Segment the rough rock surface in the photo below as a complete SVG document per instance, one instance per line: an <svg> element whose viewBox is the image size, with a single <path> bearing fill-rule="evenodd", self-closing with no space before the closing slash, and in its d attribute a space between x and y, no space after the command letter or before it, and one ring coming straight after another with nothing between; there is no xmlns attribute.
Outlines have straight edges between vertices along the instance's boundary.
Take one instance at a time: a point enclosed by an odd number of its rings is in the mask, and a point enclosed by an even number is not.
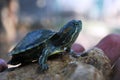
<svg viewBox="0 0 120 80"><path fill-rule="evenodd" d="M82 61L80 62L88 64L92 65L100 71L101 71L106 78L109 78L112 68L110 64L111 63L109 59L108 58L101 49L95 47L95 48L88 50L90 51L85 52L85 54L83 54L83 57L79 57L79 61Z"/></svg>
<svg viewBox="0 0 120 80"><path fill-rule="evenodd" d="M111 69L110 62L109 64L109 59L105 57L103 56L105 56L103 52L101 52L101 50L95 48L85 53L91 54L93 55L94 52L94 56L88 55L85 55L81 57L77 58L73 58L68 55L69 54L60 55L56 57L53 58L48 60L49 68L46 72L42 73L40 73L38 67L39 67L38 63L34 63L18 68L14 69L16 70L11 71L7 71L0 73L0 80L106 80L109 78L105 78L109 76ZM108 69L106 73L105 74L103 70L105 70ZM91 58L95 58L96 61L92 60ZM89 62L87 60L90 58ZM106 65L103 64L107 63ZM100 63L99 61L97 60L100 60ZM101 63L102 60L103 63ZM107 69L106 67L107 65ZM99 57L101 58L98 58ZM105 58L102 58L103 57ZM105 69L104 67L105 66Z"/></svg>

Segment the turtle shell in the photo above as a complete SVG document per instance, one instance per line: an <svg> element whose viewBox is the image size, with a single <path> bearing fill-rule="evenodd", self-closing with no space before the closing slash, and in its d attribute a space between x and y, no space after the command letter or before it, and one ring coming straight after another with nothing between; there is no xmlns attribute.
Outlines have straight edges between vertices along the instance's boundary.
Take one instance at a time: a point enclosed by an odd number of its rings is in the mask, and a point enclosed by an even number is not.
<svg viewBox="0 0 120 80"><path fill-rule="evenodd" d="M9 53L10 55L19 54L26 51L34 48L40 45L45 42L49 39L54 35L57 33L50 30L36 30L34 31L33 31L27 34L16 46L13 50Z"/></svg>

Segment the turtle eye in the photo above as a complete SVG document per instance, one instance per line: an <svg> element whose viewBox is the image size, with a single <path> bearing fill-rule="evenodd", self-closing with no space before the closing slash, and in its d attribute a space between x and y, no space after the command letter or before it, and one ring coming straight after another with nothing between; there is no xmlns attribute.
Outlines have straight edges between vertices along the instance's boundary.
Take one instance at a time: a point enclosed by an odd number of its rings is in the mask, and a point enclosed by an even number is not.
<svg viewBox="0 0 120 80"><path fill-rule="evenodd" d="M71 23L75 26L77 26L79 24L76 22Z"/></svg>
<svg viewBox="0 0 120 80"><path fill-rule="evenodd" d="M80 25L78 23L74 23L75 27L76 26Z"/></svg>

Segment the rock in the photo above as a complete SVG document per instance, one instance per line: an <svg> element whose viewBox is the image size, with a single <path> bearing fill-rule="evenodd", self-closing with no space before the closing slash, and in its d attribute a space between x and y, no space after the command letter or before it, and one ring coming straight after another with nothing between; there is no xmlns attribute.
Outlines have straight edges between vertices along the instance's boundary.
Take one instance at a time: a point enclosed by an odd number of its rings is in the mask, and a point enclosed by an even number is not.
<svg viewBox="0 0 120 80"><path fill-rule="evenodd" d="M71 63L64 69L63 75L66 75L64 77L65 79L63 80L105 80L104 76L103 76L102 72L101 72L93 66L88 64L83 63L79 62L81 63L73 63L75 62Z"/></svg>
<svg viewBox="0 0 120 80"><path fill-rule="evenodd" d="M61 73L62 69L66 66L67 66L67 65L71 60L68 55L56 55L59 57L53 56L52 57L51 55L50 60L47 61L49 65L49 69L45 72L43 73L39 73L38 68L39 67L38 63L32 63L28 65L18 68L14 69L16 70L11 71L7 71L0 73L0 78L1 78L0 80L19 80L17 79L24 80L54 80L59 79L57 80L62 80Z"/></svg>
<svg viewBox="0 0 120 80"><path fill-rule="evenodd" d="M103 73L103 74L106 79L106 80L110 80L109 79L112 69L112 67L110 63L111 63L110 59L107 57L101 49L94 47L96 48L93 48L89 50L82 55L81 56L83 57L79 57L79 61L83 63L89 64L93 66L99 70L99 71Z"/></svg>
<svg viewBox="0 0 120 80"><path fill-rule="evenodd" d="M109 35L103 38L96 46L97 47L103 50L105 54L106 54L111 61L111 65L112 64L116 63L114 62L117 61L117 60L120 56L120 34L109 34Z"/></svg>
<svg viewBox="0 0 120 80"><path fill-rule="evenodd" d="M85 48L80 44L76 43L74 43L71 48L73 49L71 50L73 50L78 54L83 52L84 50L85 52Z"/></svg>
<svg viewBox="0 0 120 80"><path fill-rule="evenodd" d="M108 72L110 72L111 71L107 71L112 69L111 68L107 62L108 62L110 61L106 59L105 60L103 55L101 56L101 54L104 54L101 50L94 48L96 49L93 49L87 52L87 53L92 54L94 55L87 58L93 58L95 59L95 61L91 59L87 59L86 56L84 56L77 58L73 59L73 57L69 57L71 56L65 53L64 55L57 55L56 57L52 56L51 56L47 62L49 65L49 69L43 73L39 73L39 71L38 67L39 67L38 63L34 63L34 64L32 63L28 65L18 68L14 69L16 70L11 71L7 71L0 73L0 76L1 80L105 80L108 76ZM98 58L99 54L100 56L102 57ZM90 60L89 63L87 60ZM95 56L97 58L94 58ZM86 59L87 62L85 62ZM104 62L101 61L106 61ZM107 68L108 70L106 70ZM92 63L94 64L91 64Z"/></svg>
<svg viewBox="0 0 120 80"><path fill-rule="evenodd" d="M0 59L0 72L1 72L8 68L7 63L2 59Z"/></svg>

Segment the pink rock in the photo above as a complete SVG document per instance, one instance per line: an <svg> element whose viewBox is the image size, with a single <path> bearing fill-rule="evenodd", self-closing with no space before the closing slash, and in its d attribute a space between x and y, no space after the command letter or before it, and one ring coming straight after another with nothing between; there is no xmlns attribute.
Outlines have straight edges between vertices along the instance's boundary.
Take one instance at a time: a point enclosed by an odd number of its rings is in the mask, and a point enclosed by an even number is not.
<svg viewBox="0 0 120 80"><path fill-rule="evenodd" d="M120 56L120 34L111 34L107 36L100 41L96 46L97 47L102 49L111 61L111 64L115 64L114 63Z"/></svg>
<svg viewBox="0 0 120 80"><path fill-rule="evenodd" d="M81 44L75 43L74 43L71 48L73 50L77 53L79 54L85 50L83 46Z"/></svg>
<svg viewBox="0 0 120 80"><path fill-rule="evenodd" d="M6 69L8 68L7 63L2 59L0 59L0 72L2 72Z"/></svg>

